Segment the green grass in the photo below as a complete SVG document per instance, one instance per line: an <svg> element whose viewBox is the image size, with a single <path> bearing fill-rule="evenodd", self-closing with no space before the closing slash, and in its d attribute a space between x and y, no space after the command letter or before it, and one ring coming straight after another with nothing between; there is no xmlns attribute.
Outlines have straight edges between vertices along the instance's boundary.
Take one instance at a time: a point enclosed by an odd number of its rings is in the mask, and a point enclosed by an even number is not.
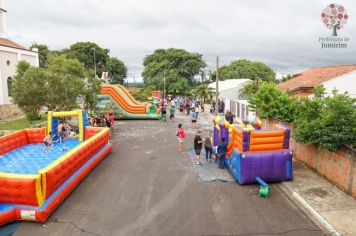
<svg viewBox="0 0 356 236"><path fill-rule="evenodd" d="M41 119L39 120L31 121L27 120L27 118L20 119L7 122L0 122L0 130L18 130L22 129L27 128L31 125L42 123L48 120L46 115L41 115Z"/></svg>

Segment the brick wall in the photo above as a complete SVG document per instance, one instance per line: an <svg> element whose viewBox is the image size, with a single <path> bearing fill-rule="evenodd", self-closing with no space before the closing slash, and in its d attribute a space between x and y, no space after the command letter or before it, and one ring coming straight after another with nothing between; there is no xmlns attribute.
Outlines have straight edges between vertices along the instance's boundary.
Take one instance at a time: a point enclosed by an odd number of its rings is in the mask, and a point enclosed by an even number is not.
<svg viewBox="0 0 356 236"><path fill-rule="evenodd" d="M0 105L0 120L7 119L15 118L21 116L25 115L24 114L17 106L18 105L12 104L6 104L4 105Z"/></svg>
<svg viewBox="0 0 356 236"><path fill-rule="evenodd" d="M350 149L345 148L336 152L332 152L324 149L319 149L314 146L296 142L292 137L290 140L290 145L294 152L294 158L306 164L307 166L315 171L342 190L356 198L356 152ZM278 121L263 120L264 128L269 128ZM294 127L290 127L292 131Z"/></svg>

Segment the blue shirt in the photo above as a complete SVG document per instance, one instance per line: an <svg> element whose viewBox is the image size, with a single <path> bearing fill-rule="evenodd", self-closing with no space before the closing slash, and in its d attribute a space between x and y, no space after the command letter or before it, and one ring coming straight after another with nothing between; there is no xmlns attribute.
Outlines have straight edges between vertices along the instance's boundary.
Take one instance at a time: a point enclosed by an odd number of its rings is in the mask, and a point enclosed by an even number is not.
<svg viewBox="0 0 356 236"><path fill-rule="evenodd" d="M218 154L222 155L226 155L227 149L227 145L229 145L225 142L221 142L223 143L218 144L217 151Z"/></svg>

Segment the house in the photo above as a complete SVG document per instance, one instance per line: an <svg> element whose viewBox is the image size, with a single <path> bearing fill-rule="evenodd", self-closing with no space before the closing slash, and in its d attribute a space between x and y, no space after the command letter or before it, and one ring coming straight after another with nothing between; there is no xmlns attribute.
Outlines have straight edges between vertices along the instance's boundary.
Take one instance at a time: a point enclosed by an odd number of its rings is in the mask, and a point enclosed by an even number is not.
<svg viewBox="0 0 356 236"><path fill-rule="evenodd" d="M277 88L283 91L289 91L292 97L296 97L311 96L315 88L322 85L326 90L326 95L331 95L334 89L341 93L346 92L352 97L356 98L356 64L352 65L345 65L322 67L318 67L307 69L293 75L293 78L287 81L281 83L277 85Z"/></svg>
<svg viewBox="0 0 356 236"><path fill-rule="evenodd" d="M219 81L219 97L218 95L219 100L223 100L225 104L225 111L229 110L238 118L244 118L249 115L248 103L247 98L241 96L241 92L245 85L250 83L253 81L249 79L230 79L223 81ZM208 85L211 87L215 93L216 83L214 82Z"/></svg>
<svg viewBox="0 0 356 236"><path fill-rule="evenodd" d="M25 61L29 63L33 66L39 66L38 49L30 50L11 40L6 37L6 16L7 12L2 6L2 1L0 0L0 119L4 119L10 117L16 113L20 112L15 105L11 104L11 87L14 77L16 73L16 67L19 61Z"/></svg>

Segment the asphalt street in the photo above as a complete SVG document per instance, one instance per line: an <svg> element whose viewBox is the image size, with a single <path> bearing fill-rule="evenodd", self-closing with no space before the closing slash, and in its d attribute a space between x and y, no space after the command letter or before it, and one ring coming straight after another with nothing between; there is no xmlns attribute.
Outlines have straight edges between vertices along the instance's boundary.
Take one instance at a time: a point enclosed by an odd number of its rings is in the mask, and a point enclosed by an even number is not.
<svg viewBox="0 0 356 236"><path fill-rule="evenodd" d="M99 164L53 213L45 224L30 222L22 223L16 232L15 236L42 235L165 235L274 235L323 235L317 226L295 206L288 199L275 185L271 186L270 197L266 199L258 197L258 185L241 186L234 182L198 181L197 174L187 152L179 153L176 149L177 144L176 127L179 122L183 122L189 136L186 142L186 148L191 147L194 133L197 129L206 129L210 125L207 113L203 118L204 122L199 120L196 127L192 127L188 117L179 115L175 123L169 123L163 124L159 121L124 121L116 122L116 126L112 135L113 151L103 162Z"/></svg>

